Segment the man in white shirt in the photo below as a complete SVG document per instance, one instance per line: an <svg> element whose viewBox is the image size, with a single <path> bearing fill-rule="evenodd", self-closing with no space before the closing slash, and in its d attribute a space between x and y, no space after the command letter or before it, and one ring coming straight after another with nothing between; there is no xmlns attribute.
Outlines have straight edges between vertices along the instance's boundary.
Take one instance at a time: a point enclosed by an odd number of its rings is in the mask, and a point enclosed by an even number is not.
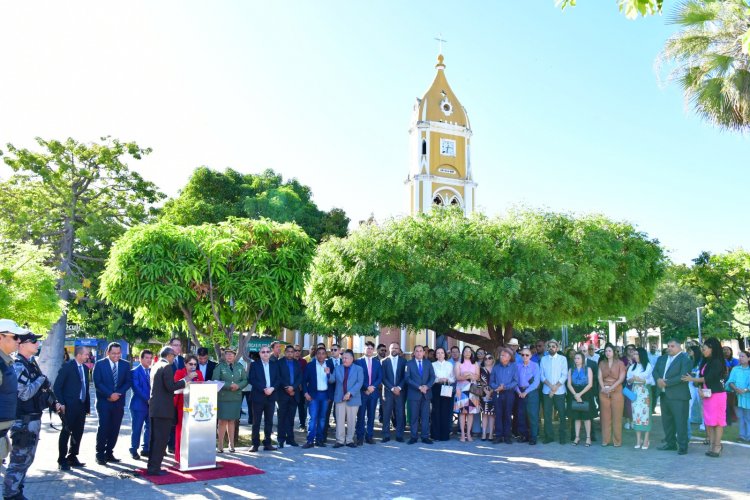
<svg viewBox="0 0 750 500"><path fill-rule="evenodd" d="M596 352L595 347L593 344L589 344L587 350L586 359L589 360L593 361L594 363L598 363L600 356Z"/></svg>
<svg viewBox="0 0 750 500"><path fill-rule="evenodd" d="M334 343L331 347L331 355L327 362L329 366L331 373L334 373L335 368L342 363L341 355L342 351L339 345ZM328 431L330 427L330 419L334 405L333 399L330 399L326 412L325 422L323 443L327 442ZM335 381L329 386L329 391L333 393L335 386ZM337 420L336 415L334 413L334 421L336 424Z"/></svg>
<svg viewBox="0 0 750 500"><path fill-rule="evenodd" d="M559 429L559 443L563 444L567 443L565 434L566 428L566 403L567 361L565 357L557 353L559 346L558 342L553 339L547 342L548 355L542 357L540 364L540 380L542 384L544 415L544 426L545 436L542 443L546 444L554 441L554 433L552 425L553 406L557 410L560 422Z"/></svg>

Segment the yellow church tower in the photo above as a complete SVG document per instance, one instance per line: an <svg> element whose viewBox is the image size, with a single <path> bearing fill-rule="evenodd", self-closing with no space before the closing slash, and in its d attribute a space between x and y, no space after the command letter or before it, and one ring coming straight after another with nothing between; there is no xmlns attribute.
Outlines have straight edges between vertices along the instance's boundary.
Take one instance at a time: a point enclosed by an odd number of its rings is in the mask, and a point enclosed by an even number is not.
<svg viewBox="0 0 750 500"><path fill-rule="evenodd" d="M429 213L433 206L459 206L467 216L475 211L475 191L477 184L473 181L470 151L470 140L472 133L467 113L448 84L445 74L444 56L440 54L436 65L437 73L432 84L422 98L416 101L409 131L411 148L410 159L410 172L406 181L408 209L410 214Z"/></svg>

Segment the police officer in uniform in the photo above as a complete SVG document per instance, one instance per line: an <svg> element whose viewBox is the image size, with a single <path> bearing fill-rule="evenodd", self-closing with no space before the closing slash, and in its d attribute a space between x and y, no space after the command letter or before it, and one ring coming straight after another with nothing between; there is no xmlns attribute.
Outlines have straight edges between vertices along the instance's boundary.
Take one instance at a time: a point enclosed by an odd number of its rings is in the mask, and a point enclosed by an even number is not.
<svg viewBox="0 0 750 500"><path fill-rule="evenodd" d="M0 460L4 460L8 451L8 440L7 436L16 419L17 399L17 378L14 367L14 361L9 355L17 350L19 334L27 333L27 331L19 327L14 321L6 319L0 319Z"/></svg>
<svg viewBox="0 0 750 500"><path fill-rule="evenodd" d="M41 417L43 412L48 406L48 398L50 394L50 384L32 357L37 353L39 336L29 332L18 336L19 344L14 367L18 382L16 419L11 429L12 450L10 456L10 462L5 475L3 487L3 499L24 499L23 492L24 483L27 472L34 458L41 428Z"/></svg>

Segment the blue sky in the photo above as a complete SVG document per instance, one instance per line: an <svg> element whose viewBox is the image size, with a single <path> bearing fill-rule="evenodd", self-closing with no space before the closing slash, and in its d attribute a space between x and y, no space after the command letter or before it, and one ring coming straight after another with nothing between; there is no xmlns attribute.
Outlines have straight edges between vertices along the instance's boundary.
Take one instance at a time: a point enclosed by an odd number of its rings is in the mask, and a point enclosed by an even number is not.
<svg viewBox="0 0 750 500"><path fill-rule="evenodd" d="M474 133L472 156L479 208L487 214L500 214L517 205L580 213L597 212L632 222L665 245L677 262L688 262L702 250L721 251L750 244L744 194L750 180L746 137L721 132L702 122L687 109L678 88L657 75L654 62L664 42L674 30L665 16L628 21L617 12L616 1L581 2L577 8L560 12L551 0L486 2L394 1L370 2L333 1L279 2L47 2L3 3L0 7L0 46L4 47L4 69L0 84L0 144L31 145L34 136L95 140L106 134L155 148L149 159L130 165L173 196L198 165L254 172L269 168L310 185L321 208L343 207L355 223L373 213L379 220L403 212L408 153L408 125L415 97L422 95L433 79L438 33L448 40L444 50L448 80L468 112Z"/></svg>

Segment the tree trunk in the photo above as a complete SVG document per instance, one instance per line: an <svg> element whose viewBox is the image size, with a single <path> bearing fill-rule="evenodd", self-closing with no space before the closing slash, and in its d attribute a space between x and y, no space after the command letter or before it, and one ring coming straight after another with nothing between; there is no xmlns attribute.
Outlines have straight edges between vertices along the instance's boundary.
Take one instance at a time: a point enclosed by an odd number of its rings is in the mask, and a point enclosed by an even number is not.
<svg viewBox="0 0 750 500"><path fill-rule="evenodd" d="M60 369L63 363L64 355L64 345L67 328L67 312L63 312L57 322L53 325L44 342L38 361L43 374L46 375L51 384L53 384Z"/></svg>

